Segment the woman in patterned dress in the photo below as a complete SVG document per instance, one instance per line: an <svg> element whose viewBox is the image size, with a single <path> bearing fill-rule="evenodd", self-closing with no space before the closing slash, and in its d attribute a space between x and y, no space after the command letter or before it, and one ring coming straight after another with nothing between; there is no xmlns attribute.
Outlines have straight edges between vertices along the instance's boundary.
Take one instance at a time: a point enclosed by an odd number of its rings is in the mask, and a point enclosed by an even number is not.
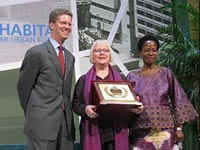
<svg viewBox="0 0 200 150"><path fill-rule="evenodd" d="M134 89L136 93L139 97L144 106L144 110L138 117L136 122L134 119L134 123L132 126L132 135L134 135L132 138L133 150L172 150L177 139L182 140L184 137L182 130L184 123L195 119L198 115L197 113L188 99L184 91L181 87L171 70L169 68L163 67L156 65L156 61L158 54L159 46L159 42L153 35L147 35L139 40L138 45L139 52L144 64L142 68L135 72L132 72L127 75L127 79L133 83Z"/></svg>

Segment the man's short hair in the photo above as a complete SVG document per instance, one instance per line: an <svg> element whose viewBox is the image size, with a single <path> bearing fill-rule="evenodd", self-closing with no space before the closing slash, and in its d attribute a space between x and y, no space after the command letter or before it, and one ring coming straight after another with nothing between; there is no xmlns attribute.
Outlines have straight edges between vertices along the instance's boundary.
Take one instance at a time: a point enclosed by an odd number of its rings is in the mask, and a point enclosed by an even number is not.
<svg viewBox="0 0 200 150"><path fill-rule="evenodd" d="M55 9L50 12L49 19L49 23L55 23L57 19L58 16L64 15L68 15L72 17L73 17L73 16L70 10L69 10L62 8L59 8Z"/></svg>

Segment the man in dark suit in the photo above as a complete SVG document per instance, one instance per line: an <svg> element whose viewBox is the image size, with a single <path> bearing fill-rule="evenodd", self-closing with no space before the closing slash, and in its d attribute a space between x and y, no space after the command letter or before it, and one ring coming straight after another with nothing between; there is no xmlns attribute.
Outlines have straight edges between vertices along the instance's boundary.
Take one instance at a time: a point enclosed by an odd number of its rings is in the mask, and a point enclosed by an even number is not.
<svg viewBox="0 0 200 150"><path fill-rule="evenodd" d="M28 141L28 146L30 150L73 150L74 134L74 123L73 116L71 108L71 99L70 101L72 82L72 78L74 70L74 58L72 54L66 49L62 45L64 41L68 38L71 32L72 28L72 13L65 9L55 9L50 13L49 18L49 26L51 31L51 35L49 40L39 45L33 47L28 50L23 61L23 63L20 69L20 74L18 83L17 88L20 102L25 114L25 122L24 131L27 137Z"/></svg>

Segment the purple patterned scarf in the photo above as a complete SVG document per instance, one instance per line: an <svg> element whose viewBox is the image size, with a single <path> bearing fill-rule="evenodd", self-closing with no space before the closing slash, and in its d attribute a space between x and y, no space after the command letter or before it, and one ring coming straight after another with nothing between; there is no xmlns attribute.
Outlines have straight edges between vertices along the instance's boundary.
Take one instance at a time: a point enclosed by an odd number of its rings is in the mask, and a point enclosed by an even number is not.
<svg viewBox="0 0 200 150"><path fill-rule="evenodd" d="M86 150L99 150L103 149L101 147L100 135L98 126L97 121L97 119L94 119L90 120L85 120L84 133L85 133L84 138L83 149ZM91 104L92 99L91 96L91 82L94 80L96 80L96 73L94 65L86 74L85 80L84 93L84 97L85 103L86 105ZM120 131L115 133L115 150L128 150L129 143L128 140L128 128L122 128ZM117 81L121 80L120 74L109 66L109 80L117 80Z"/></svg>

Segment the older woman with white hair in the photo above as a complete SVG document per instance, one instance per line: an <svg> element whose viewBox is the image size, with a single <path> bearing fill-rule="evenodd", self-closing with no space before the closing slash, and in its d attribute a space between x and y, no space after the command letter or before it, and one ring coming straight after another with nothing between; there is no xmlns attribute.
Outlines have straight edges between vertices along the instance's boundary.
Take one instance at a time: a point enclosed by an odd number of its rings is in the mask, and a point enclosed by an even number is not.
<svg viewBox="0 0 200 150"><path fill-rule="evenodd" d="M128 150L128 129L127 125L119 127L114 121L108 121L110 120L105 121L101 120L100 114L96 113L96 105L92 104L92 96L91 84L93 80L109 80L118 81L122 80L120 73L116 71L112 68L110 64L111 60L111 52L112 50L107 40L98 40L94 42L91 51L90 60L93 65L89 71L85 74L80 77L76 85L72 105L73 109L75 113L81 116L80 131L80 137L81 149L86 150Z"/></svg>

